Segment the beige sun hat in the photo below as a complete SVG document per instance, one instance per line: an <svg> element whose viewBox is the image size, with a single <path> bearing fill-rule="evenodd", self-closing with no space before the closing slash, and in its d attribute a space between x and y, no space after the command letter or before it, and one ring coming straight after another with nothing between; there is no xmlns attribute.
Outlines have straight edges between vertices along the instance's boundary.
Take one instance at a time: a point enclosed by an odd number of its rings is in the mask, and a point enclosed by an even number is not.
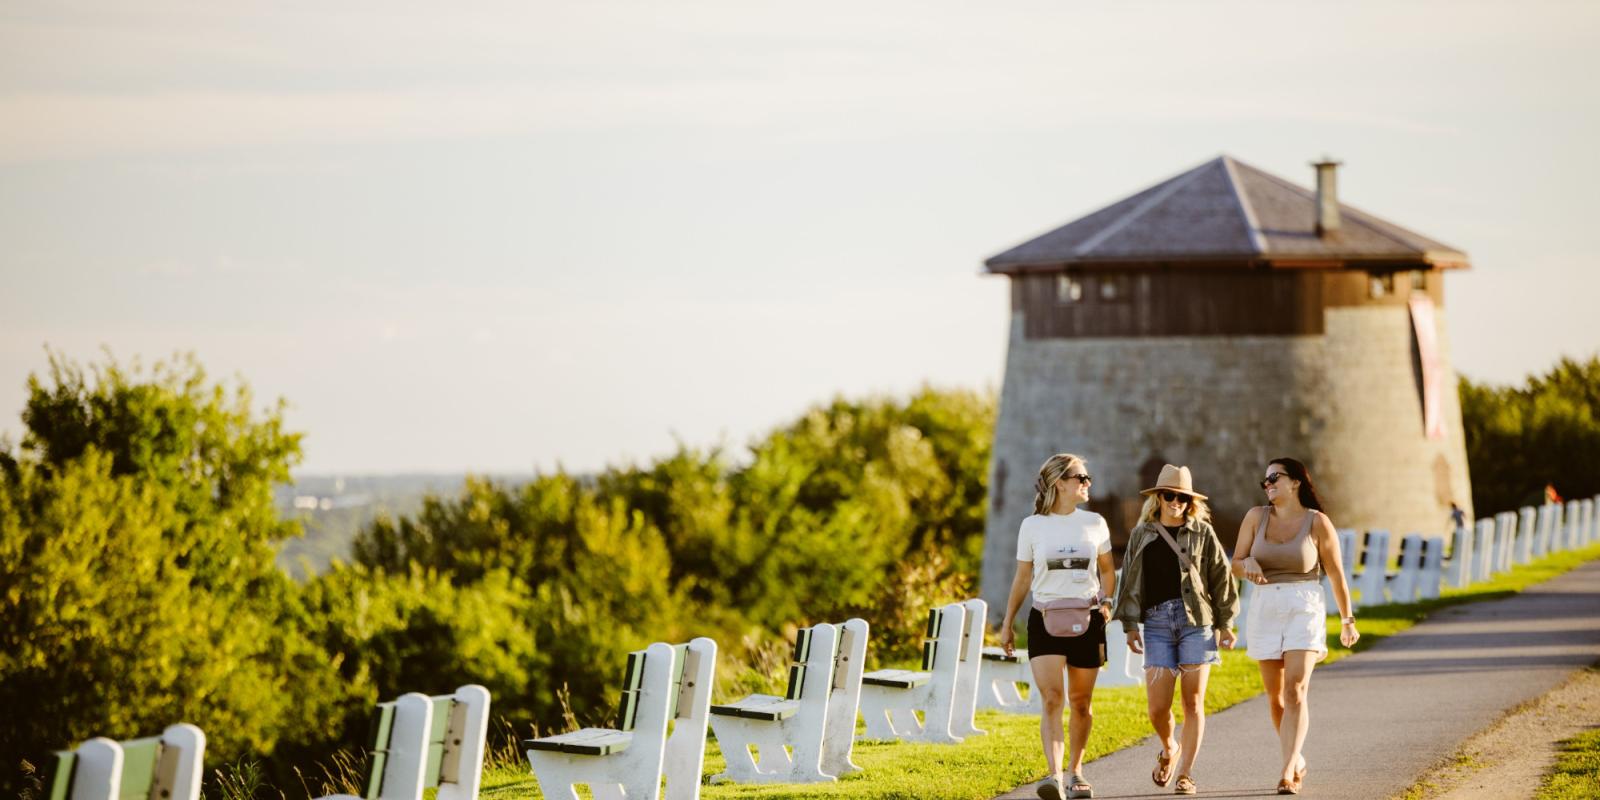
<svg viewBox="0 0 1600 800"><path fill-rule="evenodd" d="M1169 464L1163 466L1158 478L1156 486L1143 490L1141 494L1148 495L1165 490L1189 495L1202 500L1208 499L1207 496L1198 493L1193 490L1191 472L1187 466L1176 466Z"/></svg>

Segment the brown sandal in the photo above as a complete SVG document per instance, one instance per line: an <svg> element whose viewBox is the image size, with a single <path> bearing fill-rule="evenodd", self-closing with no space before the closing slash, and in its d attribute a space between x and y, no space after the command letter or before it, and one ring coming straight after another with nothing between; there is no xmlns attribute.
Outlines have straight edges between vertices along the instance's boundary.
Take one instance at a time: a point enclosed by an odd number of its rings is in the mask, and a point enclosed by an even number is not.
<svg viewBox="0 0 1600 800"><path fill-rule="evenodd" d="M1179 775L1174 790L1174 794L1189 795L1197 794L1197 787L1190 775Z"/></svg>
<svg viewBox="0 0 1600 800"><path fill-rule="evenodd" d="M1281 779L1277 785L1277 795L1298 795L1300 791L1301 785L1298 780Z"/></svg>
<svg viewBox="0 0 1600 800"><path fill-rule="evenodd" d="M1169 753L1164 750L1157 754L1157 765L1152 774L1152 781L1159 787L1166 787L1172 782L1175 769L1175 763L1177 756L1176 752Z"/></svg>

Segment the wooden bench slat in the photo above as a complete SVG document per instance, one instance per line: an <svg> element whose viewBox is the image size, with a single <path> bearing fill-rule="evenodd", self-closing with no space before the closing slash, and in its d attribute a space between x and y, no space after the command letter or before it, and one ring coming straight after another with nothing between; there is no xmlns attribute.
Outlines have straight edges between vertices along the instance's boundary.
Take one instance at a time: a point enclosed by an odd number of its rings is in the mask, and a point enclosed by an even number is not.
<svg viewBox="0 0 1600 800"><path fill-rule="evenodd" d="M931 639L924 641L922 651L922 670L933 670L937 651L937 641Z"/></svg>
<svg viewBox="0 0 1600 800"><path fill-rule="evenodd" d="M430 727L427 739L427 754L425 760L424 788L438 787L447 748L447 738L452 708L456 705L452 697L446 696L430 698L432 706L430 718Z"/></svg>
<svg viewBox="0 0 1600 800"><path fill-rule="evenodd" d="M925 638L932 639L937 638L940 628L942 616L938 608L930 610L926 628Z"/></svg>
<svg viewBox="0 0 1600 800"><path fill-rule="evenodd" d="M1018 651L1012 655L1007 656L1002 648L994 647L985 647L982 651L982 658L985 660L1009 663L1020 663L1022 659L1020 653L1026 651Z"/></svg>
<svg viewBox="0 0 1600 800"><path fill-rule="evenodd" d="M119 800L148 800L156 775L156 768L162 749L160 737L150 737L120 743L123 753L123 764L118 795Z"/></svg>
<svg viewBox="0 0 1600 800"><path fill-rule="evenodd" d="M54 761L48 789L46 796L47 800L69 800L73 784L78 758L76 753L71 751L59 751L54 753Z"/></svg>
<svg viewBox="0 0 1600 800"><path fill-rule="evenodd" d="M802 664L791 664L789 669L788 682L785 698L789 700L801 700L804 678L808 668Z"/></svg>
<svg viewBox="0 0 1600 800"><path fill-rule="evenodd" d="M799 705L798 701L767 695L752 695L731 704L711 706L711 714L774 721L789 718L797 712Z"/></svg>
<svg viewBox="0 0 1600 800"><path fill-rule="evenodd" d="M673 667L671 671L672 680L668 690L668 698L667 719L676 719L687 657L687 644L673 645Z"/></svg>
<svg viewBox="0 0 1600 800"><path fill-rule="evenodd" d="M927 672L889 669L876 671L864 674L862 678L863 683L868 684L900 688L911 688L928 683L931 678L931 674Z"/></svg>
<svg viewBox="0 0 1600 800"><path fill-rule="evenodd" d="M368 744L370 755L365 790L362 795L367 800L378 800L381 794L388 750L392 734L396 705L393 701L377 704L369 721Z"/></svg>
<svg viewBox="0 0 1600 800"><path fill-rule="evenodd" d="M559 752L583 755L607 755L624 751L631 744L632 733L610 729L586 728L574 732L536 739L525 740L524 744L528 749Z"/></svg>

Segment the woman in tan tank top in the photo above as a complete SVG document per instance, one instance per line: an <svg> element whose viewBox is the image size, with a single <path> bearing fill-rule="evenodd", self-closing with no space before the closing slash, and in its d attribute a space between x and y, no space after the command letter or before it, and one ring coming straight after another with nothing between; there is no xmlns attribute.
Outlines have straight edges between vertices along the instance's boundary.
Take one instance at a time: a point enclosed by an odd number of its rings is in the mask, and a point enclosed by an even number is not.
<svg viewBox="0 0 1600 800"><path fill-rule="evenodd" d="M1335 528L1323 512L1306 466L1293 458L1278 458L1269 463L1262 485L1270 504L1250 510L1241 524L1232 563L1233 573L1255 584L1245 625L1247 652L1258 661L1273 723L1279 734L1282 762L1278 794L1298 794L1308 768L1301 753L1309 725L1308 690L1313 668L1326 654L1326 613L1320 580L1325 570L1341 615L1340 642L1347 648L1359 640Z"/></svg>

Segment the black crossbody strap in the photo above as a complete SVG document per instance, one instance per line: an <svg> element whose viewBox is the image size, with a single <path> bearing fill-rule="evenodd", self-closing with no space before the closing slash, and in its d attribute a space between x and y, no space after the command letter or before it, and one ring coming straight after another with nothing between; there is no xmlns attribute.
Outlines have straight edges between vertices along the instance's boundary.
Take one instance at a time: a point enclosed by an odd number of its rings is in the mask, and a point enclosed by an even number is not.
<svg viewBox="0 0 1600 800"><path fill-rule="evenodd" d="M1159 523L1155 523L1157 531L1161 537L1176 555L1186 572L1192 572L1193 566L1191 561L1164 526Z"/></svg>

